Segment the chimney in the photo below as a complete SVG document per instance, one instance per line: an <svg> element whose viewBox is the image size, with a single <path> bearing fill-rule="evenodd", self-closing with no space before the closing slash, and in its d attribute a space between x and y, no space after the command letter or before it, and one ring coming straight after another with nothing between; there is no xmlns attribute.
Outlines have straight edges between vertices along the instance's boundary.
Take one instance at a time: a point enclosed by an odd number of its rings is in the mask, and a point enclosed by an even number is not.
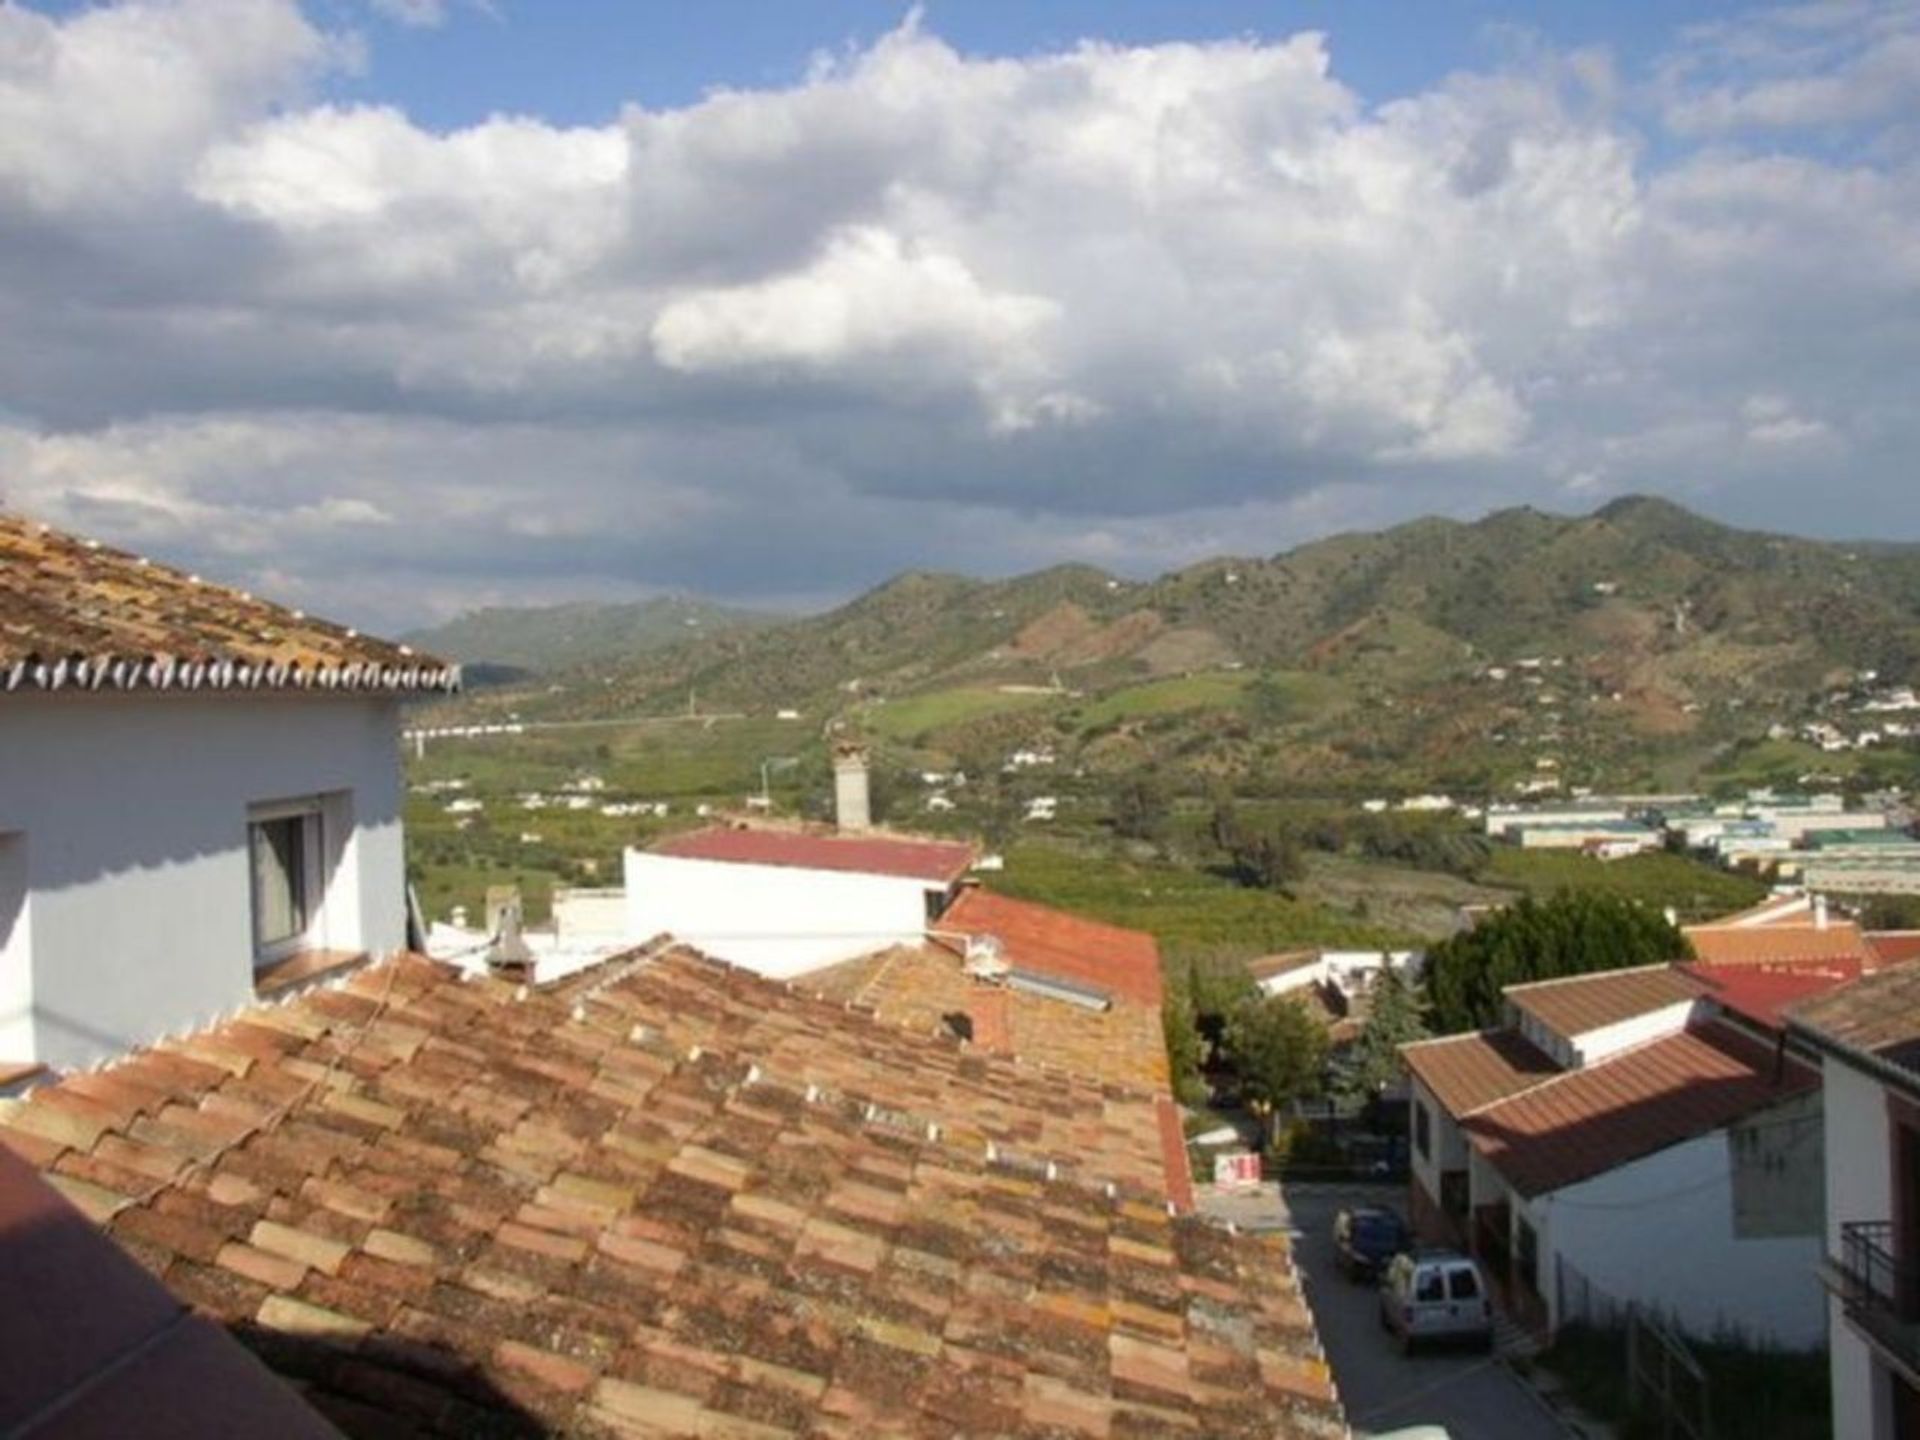
<svg viewBox="0 0 1920 1440"><path fill-rule="evenodd" d="M835 811L837 827L843 832L856 833L872 829L870 805L868 759L866 749L854 744L844 744L836 747L833 759L835 786Z"/></svg>
<svg viewBox="0 0 1920 1440"><path fill-rule="evenodd" d="M1827 898L1823 895L1819 895L1814 898L1814 917L1816 929L1824 931L1829 927L1829 914Z"/></svg>

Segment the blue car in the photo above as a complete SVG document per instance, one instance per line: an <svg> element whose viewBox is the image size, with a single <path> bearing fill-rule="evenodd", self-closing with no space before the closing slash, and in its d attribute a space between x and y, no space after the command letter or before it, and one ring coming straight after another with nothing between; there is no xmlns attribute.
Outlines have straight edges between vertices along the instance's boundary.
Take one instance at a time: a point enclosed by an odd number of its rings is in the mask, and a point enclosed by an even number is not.
<svg viewBox="0 0 1920 1440"><path fill-rule="evenodd" d="M1341 1267L1353 1281L1360 1282L1379 1276L1394 1257L1413 1248L1413 1238L1409 1228L1397 1213L1384 1207L1359 1207L1338 1212L1333 1223L1333 1244Z"/></svg>

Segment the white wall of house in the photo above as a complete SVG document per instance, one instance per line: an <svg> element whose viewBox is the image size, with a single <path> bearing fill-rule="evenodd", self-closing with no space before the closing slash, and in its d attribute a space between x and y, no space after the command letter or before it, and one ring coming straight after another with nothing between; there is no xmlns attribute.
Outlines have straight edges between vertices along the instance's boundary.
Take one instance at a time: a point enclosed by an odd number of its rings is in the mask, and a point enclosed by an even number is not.
<svg viewBox="0 0 1920 1440"><path fill-rule="evenodd" d="M199 1027L254 1000L252 887L247 828L250 805L320 796L323 802L324 898L306 938L312 947L388 953L404 944L405 913L397 702L381 698L309 694L161 695L15 693L0 700L0 831L23 837L31 947L7 943L0 965L0 1044L5 1058L69 1067L94 1063L165 1036Z"/></svg>
<svg viewBox="0 0 1920 1440"><path fill-rule="evenodd" d="M1846 1223L1893 1220L1893 1182L1888 1110L1885 1089L1877 1080L1829 1056L1823 1062L1824 1121L1829 1162L1826 1168L1826 1224L1829 1253L1840 1254L1840 1226Z"/></svg>
<svg viewBox="0 0 1920 1440"><path fill-rule="evenodd" d="M1815 1274L1822 1248L1819 1233L1744 1239L1735 1236L1732 1163L1727 1132L1723 1129L1672 1147L1524 1204L1540 1235L1540 1285L1558 1324L1555 1259L1563 1258L1595 1285L1620 1300L1655 1306L1689 1333L1706 1336L1722 1325L1737 1325L1756 1338L1792 1348L1815 1348L1825 1343L1827 1326L1824 1296ZM1818 1120L1806 1116L1809 1163L1819 1165Z"/></svg>
<svg viewBox="0 0 1920 1440"><path fill-rule="evenodd" d="M29 1060L33 1057L31 968L29 942L30 911L27 885L26 838L23 832L0 829L0 1062Z"/></svg>
<svg viewBox="0 0 1920 1440"><path fill-rule="evenodd" d="M1823 1096L1826 1151L1826 1241L1829 1255L1841 1254L1840 1227L1845 1223L1882 1221L1894 1218L1890 1123L1885 1089L1877 1080L1829 1055L1823 1062ZM1869 1345L1845 1318L1839 1298L1827 1298L1834 1436L1884 1440L1893 1435L1889 1387L1884 1369Z"/></svg>
<svg viewBox="0 0 1920 1440"><path fill-rule="evenodd" d="M686 858L629 849L624 858L628 940L638 943L667 932L713 956L775 978L786 978L899 943L916 942L926 934L928 891L944 895L946 886L911 878Z"/></svg>
<svg viewBox="0 0 1920 1440"><path fill-rule="evenodd" d="M1700 1002L1687 1000L1606 1026L1580 1033L1572 1038L1578 1065L1589 1065L1634 1046L1679 1033L1684 1030Z"/></svg>
<svg viewBox="0 0 1920 1440"><path fill-rule="evenodd" d="M1412 1078L1409 1097L1414 1105L1425 1107L1430 1116L1430 1142L1428 1154L1422 1155L1417 1144L1412 1147L1411 1170L1415 1182L1421 1186L1429 1200L1438 1208L1442 1197L1441 1176L1446 1171L1467 1169L1468 1145L1457 1124L1419 1078Z"/></svg>

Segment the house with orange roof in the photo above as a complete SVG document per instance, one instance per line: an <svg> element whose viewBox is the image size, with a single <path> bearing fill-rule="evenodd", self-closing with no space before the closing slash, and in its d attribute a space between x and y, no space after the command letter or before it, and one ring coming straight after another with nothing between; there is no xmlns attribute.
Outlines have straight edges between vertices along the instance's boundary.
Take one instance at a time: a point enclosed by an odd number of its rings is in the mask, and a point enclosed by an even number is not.
<svg viewBox="0 0 1920 1440"><path fill-rule="evenodd" d="M122 1433L393 1436L1202 1435L1228 1440L1335 1440L1349 1434L1286 1236L1235 1234L1171 1207L1160 1144L1139 1094L908 1024L662 942L548 985L524 986L405 956L1 1103L0 1213L56 1217L65 1238L91 1224L140 1264L67 1296L58 1324L8 1308L18 1356L45 1356L47 1337L75 1338L64 1369L0 1385L0 1428L63 1440ZM193 1409L156 1409L153 1426L114 1427L104 1396L132 1403L197 1383ZM0 1279L26 1274L49 1223L0 1231ZM218 1345L223 1327L258 1363Z"/></svg>
<svg viewBox="0 0 1920 1440"><path fill-rule="evenodd" d="M116 549L0 514L0 1091L26 1082L43 1067L81 1067L210 1021L266 995L403 947L407 930L398 735L401 702L456 687L458 671L437 660Z"/></svg>
<svg viewBox="0 0 1920 1440"><path fill-rule="evenodd" d="M1162 1020L1162 979L1158 946L1151 935L967 885L920 945L904 945L797 976L793 986L869 1010L884 1021L957 1037L985 1052L1008 1055L1105 1085L1117 1104L1126 1098L1145 1100L1141 1123L1160 1143L1170 1203L1183 1213L1194 1208L1193 1183L1179 1109L1174 1102Z"/></svg>
<svg viewBox="0 0 1920 1440"><path fill-rule="evenodd" d="M1757 1340L1796 1348L1822 1343L1826 1318L1807 1276L1819 1250L1821 1153L1817 1067L1803 1048L1785 1045L1772 993L1727 1002L1713 978L1681 965L1656 965L1508 986L1503 1026L1404 1046L1411 1082L1414 1141L1410 1201L1417 1230L1429 1239L1466 1246L1483 1259L1516 1317L1543 1335L1582 1315L1591 1295L1650 1307L1697 1335L1736 1326Z"/></svg>

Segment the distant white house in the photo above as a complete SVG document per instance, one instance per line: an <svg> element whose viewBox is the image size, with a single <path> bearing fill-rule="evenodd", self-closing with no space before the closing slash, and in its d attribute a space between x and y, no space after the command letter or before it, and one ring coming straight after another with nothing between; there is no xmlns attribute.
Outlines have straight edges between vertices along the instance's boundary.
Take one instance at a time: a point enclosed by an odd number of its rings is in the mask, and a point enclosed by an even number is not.
<svg viewBox="0 0 1920 1440"><path fill-rule="evenodd" d="M1350 998L1368 993L1381 975L1389 970L1417 980L1425 964L1423 951L1336 950L1324 949L1282 953L1249 962L1248 971L1262 992L1271 995L1299 992L1311 987L1331 988Z"/></svg>
<svg viewBox="0 0 1920 1440"><path fill-rule="evenodd" d="M85 1066L186 1030L359 957L394 952L407 940L398 710L402 696L453 689L458 671L436 661L150 562L11 517L0 516L0 887L0 1060L20 1065Z"/></svg>
<svg viewBox="0 0 1920 1440"><path fill-rule="evenodd" d="M1024 817L1027 821L1051 821L1057 818L1059 798L1050 795L1034 797L1027 801Z"/></svg>
<svg viewBox="0 0 1920 1440"><path fill-rule="evenodd" d="M646 849L628 848L624 858L626 934L633 944L667 933L716 957L780 979L924 937L927 927L948 905L977 854L970 844L876 833L865 826L867 804L865 754L847 749L835 757L838 831L717 825L668 837Z"/></svg>

